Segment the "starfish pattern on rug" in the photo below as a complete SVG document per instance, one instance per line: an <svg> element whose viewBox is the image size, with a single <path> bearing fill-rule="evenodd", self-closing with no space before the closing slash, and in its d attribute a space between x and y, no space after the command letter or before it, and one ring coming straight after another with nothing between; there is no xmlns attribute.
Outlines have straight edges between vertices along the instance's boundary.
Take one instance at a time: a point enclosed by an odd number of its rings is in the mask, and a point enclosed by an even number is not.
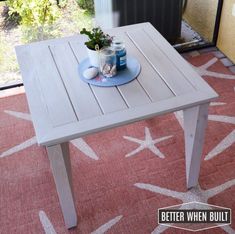
<svg viewBox="0 0 235 234"><path fill-rule="evenodd" d="M193 67L199 75L204 76L210 76L215 78L230 79L235 79L235 75L224 74L210 71L207 69L218 61L218 58L213 58L203 65L198 67L194 66ZM235 130L233 130L230 134L223 139L213 150L206 155L205 160L208 160L216 156L231 146L235 141ZM235 117L219 116L213 115L209 115L208 118L209 120L227 123L230 123L235 124ZM235 92L235 88L234 86L234 90Z"/></svg>
<svg viewBox="0 0 235 234"><path fill-rule="evenodd" d="M56 234L56 232L51 222L44 211L40 210L42 211L39 211L39 218L44 230L45 234ZM123 216L121 215L110 220L106 223L101 226L97 229L94 231L90 233L92 234L103 234L107 232L110 228L120 221Z"/></svg>
<svg viewBox="0 0 235 234"><path fill-rule="evenodd" d="M99 159L95 152L91 149L91 147L81 138L80 138L70 141L73 145L85 154L85 155L94 160L98 160ZM10 155L14 153L18 152L31 146L37 143L36 137L35 136L15 146L0 154L0 158L2 158ZM30 114L26 113L19 112L7 110L3 111L7 114L17 118L32 122Z"/></svg>
<svg viewBox="0 0 235 234"><path fill-rule="evenodd" d="M204 160L209 160L215 157L230 147L235 143L235 130L231 130L233 131L230 133L223 139L205 156ZM208 118L209 121L224 122L222 123L234 124L235 126L235 117L219 115L209 115ZM181 111L179 111L174 113L176 117L176 118L183 129L183 112ZM217 102L213 102L209 105L211 106L215 106L226 105L226 103Z"/></svg>
<svg viewBox="0 0 235 234"><path fill-rule="evenodd" d="M235 143L235 129L230 133L216 146L206 155L205 160L209 160L209 159L213 158L227 149ZM234 124L235 126L235 117L226 116L220 115L209 115L208 118L209 120L214 121L225 123Z"/></svg>
<svg viewBox="0 0 235 234"><path fill-rule="evenodd" d="M184 123L183 115L183 111L178 111L174 112L174 114L177 120L182 128L183 129L184 129L184 125L183 121ZM219 106L226 105L226 103L222 102L212 102L211 101L210 106Z"/></svg>
<svg viewBox="0 0 235 234"><path fill-rule="evenodd" d="M94 231L90 233L92 234L103 234L107 232L110 228L120 221L120 220L123 216L121 215L119 216L118 216L112 219L106 223L101 226L97 229Z"/></svg>
<svg viewBox="0 0 235 234"><path fill-rule="evenodd" d="M198 67L192 65L196 72L201 76L210 76L215 78L226 79L234 79L235 81L235 75L226 74L210 71L207 69L210 67L218 61L218 58L213 58L206 63Z"/></svg>
<svg viewBox="0 0 235 234"><path fill-rule="evenodd" d="M139 144L140 146L131 152L126 155L125 157L130 157L135 155L145 149L148 149L157 156L161 158L165 158L165 155L154 145L156 144L163 141L173 137L174 136L167 136L153 140L152 136L151 136L149 128L145 127L145 138L146 139L142 140L128 136L123 136L123 138L129 141Z"/></svg>
<svg viewBox="0 0 235 234"><path fill-rule="evenodd" d="M183 204L186 203L195 202L193 201L208 204L208 200L218 194L235 185L235 179L228 181L225 183L210 189L206 190L202 190L199 184L198 186L197 186L191 189L186 192L180 192L164 188L154 185L143 183L137 183L133 185L141 189L150 191L154 193L160 194L181 200ZM161 233L170 227L162 225L161 225L158 225L151 234L157 234ZM221 228L225 231L230 234L235 234L235 231L229 226L223 226L219 228Z"/></svg>
<svg viewBox="0 0 235 234"><path fill-rule="evenodd" d="M39 212L39 218L45 233L46 234L56 234L56 232L51 222L44 211L42 210L40 211Z"/></svg>

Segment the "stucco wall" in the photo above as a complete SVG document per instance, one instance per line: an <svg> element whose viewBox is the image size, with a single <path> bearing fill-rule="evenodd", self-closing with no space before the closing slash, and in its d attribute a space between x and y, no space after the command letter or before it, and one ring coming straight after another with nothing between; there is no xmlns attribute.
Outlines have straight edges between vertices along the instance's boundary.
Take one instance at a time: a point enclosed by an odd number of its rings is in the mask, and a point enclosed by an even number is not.
<svg viewBox="0 0 235 234"><path fill-rule="evenodd" d="M235 0L225 0L223 6L221 19L220 26L219 35L217 45L218 48L224 53L235 63L235 16L232 15L233 4L234 5L235 4Z"/></svg>
<svg viewBox="0 0 235 234"><path fill-rule="evenodd" d="M188 0L186 10L183 16L184 20L196 31L205 39L209 41L212 41L213 37L214 28L217 10L218 2L218 0Z"/></svg>

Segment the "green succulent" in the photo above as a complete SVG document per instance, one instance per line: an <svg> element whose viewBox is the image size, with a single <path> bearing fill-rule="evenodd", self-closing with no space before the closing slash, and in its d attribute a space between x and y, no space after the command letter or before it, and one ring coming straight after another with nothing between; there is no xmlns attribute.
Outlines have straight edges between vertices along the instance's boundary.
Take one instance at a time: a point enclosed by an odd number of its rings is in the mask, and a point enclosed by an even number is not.
<svg viewBox="0 0 235 234"><path fill-rule="evenodd" d="M100 27L96 27L91 30L90 31L84 28L82 29L80 33L88 36L89 39L85 44L88 48L92 50L101 49L104 47L110 46L112 42L112 38L113 39L110 35L106 34L102 31Z"/></svg>

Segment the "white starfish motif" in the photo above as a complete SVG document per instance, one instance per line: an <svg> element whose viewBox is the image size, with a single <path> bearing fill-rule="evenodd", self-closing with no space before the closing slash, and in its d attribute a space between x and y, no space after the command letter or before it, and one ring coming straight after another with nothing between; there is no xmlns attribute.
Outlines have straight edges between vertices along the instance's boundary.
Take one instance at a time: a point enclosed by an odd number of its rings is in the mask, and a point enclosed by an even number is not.
<svg viewBox="0 0 235 234"><path fill-rule="evenodd" d="M163 141L168 139L174 136L168 136L160 138L153 140L149 130L149 128L145 127L145 140L142 140L128 136L123 136L123 138L132 142L134 142L140 145L138 148L131 152L126 155L126 157L129 157L134 155L145 149L149 149L152 152L157 156L161 158L165 158L164 154L154 145L156 144Z"/></svg>
<svg viewBox="0 0 235 234"><path fill-rule="evenodd" d="M178 112L174 112L174 114L177 120L182 128L183 130L184 128L183 120L184 122L183 115L183 111L176 111ZM219 106L226 105L226 103L222 102L212 102L211 101L210 106Z"/></svg>
<svg viewBox="0 0 235 234"><path fill-rule="evenodd" d="M233 144L235 143L235 129L230 133L213 149L206 155L205 160L208 160L215 157L216 156L221 153L228 148ZM235 125L235 117L224 116L220 115L209 115L208 119L212 121L214 121L226 123L233 124Z"/></svg>
<svg viewBox="0 0 235 234"><path fill-rule="evenodd" d="M45 234L56 234L56 232L52 224L44 211L40 210L42 211L39 211L39 218L44 230Z"/></svg>
<svg viewBox="0 0 235 234"><path fill-rule="evenodd" d="M123 216L121 215L119 216L118 216L112 219L106 223L101 226L97 229L94 231L90 233L92 234L103 234L105 233L113 226L118 222L120 221L120 220Z"/></svg>
<svg viewBox="0 0 235 234"><path fill-rule="evenodd" d="M210 71L207 69L219 60L216 58L214 58L210 60L205 64L201 66L197 67L193 66L197 73L202 76L211 76L216 78L229 79L235 79L235 75L224 74ZM235 130L233 130L230 134L223 139L213 150L206 155L205 160L208 160L214 157L232 145L235 141ZM213 121L217 121L234 124L234 121L235 117L217 116L218 117L210 115L209 115L208 119ZM228 118L232 119L232 121L228 122ZM235 88L234 86L234 90L235 92Z"/></svg>
<svg viewBox="0 0 235 234"><path fill-rule="evenodd" d="M95 152L94 152L91 148L82 138L77 138L79 139L72 140L71 143L77 148L85 154L85 155L94 160L98 160L99 159ZM18 152L31 146L37 143L36 137L35 136L15 146L0 154L0 158L8 156L14 153ZM6 110L4 112L8 114L17 118L32 122L30 114L26 113L19 112Z"/></svg>
<svg viewBox="0 0 235 234"><path fill-rule="evenodd" d="M42 211L39 211L39 218L44 230L45 234L56 234L56 232L51 222L44 211L40 210ZM107 232L110 228L120 221L123 216L121 215L110 220L106 223L101 226L97 229L94 231L90 233L92 234L103 234Z"/></svg>
<svg viewBox="0 0 235 234"><path fill-rule="evenodd" d="M209 160L213 158L227 149L232 145L235 143L235 130L231 130L233 131L228 135L216 146L205 156L204 160ZM232 124L235 124L235 117L226 116L218 115L209 115L208 118L209 121L214 121ZM183 112L181 111L179 111L174 113L176 117L176 118L183 129ZM210 106L213 106L226 105L226 103L217 102L212 102Z"/></svg>
<svg viewBox="0 0 235 234"><path fill-rule="evenodd" d="M207 62L207 63L202 65L202 66L197 67L192 65L193 67L200 76L210 76L215 78L228 79L235 79L235 75L226 74L210 71L207 69L218 61L218 58L212 58L212 59Z"/></svg>
<svg viewBox="0 0 235 234"><path fill-rule="evenodd" d="M150 191L155 193L160 194L174 198L178 199L182 201L182 203L187 203L195 201L195 202L199 202L208 204L208 200L214 196L218 194L235 185L235 179L233 179L223 184L208 190L202 190L198 184L198 186L191 189L186 192L181 192L175 191L150 184L140 183L133 184L137 187L141 189ZM153 234L157 234L161 233L167 229L169 228L169 227L162 225L157 226L152 233ZM229 226L223 226L219 228L221 228L225 231L230 234L235 234L235 231Z"/></svg>
<svg viewBox="0 0 235 234"><path fill-rule="evenodd" d="M212 102L211 101L210 106L219 106L226 105L226 103L222 102Z"/></svg>

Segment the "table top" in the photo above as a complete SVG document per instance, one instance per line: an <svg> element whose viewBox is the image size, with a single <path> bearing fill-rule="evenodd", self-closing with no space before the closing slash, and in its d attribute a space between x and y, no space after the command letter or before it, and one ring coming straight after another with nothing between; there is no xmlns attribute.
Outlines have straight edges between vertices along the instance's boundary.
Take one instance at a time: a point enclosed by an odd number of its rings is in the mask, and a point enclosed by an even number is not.
<svg viewBox="0 0 235 234"><path fill-rule="evenodd" d="M116 35L124 40L128 54L138 59L141 64L141 72L137 79L125 85L114 87L96 87L83 82L78 76L78 63L88 56L85 47L86 36L82 35L44 41L16 47L16 52L22 75L38 143L47 146L65 142L84 135L151 117L180 110L211 101L218 96L215 92L170 45L149 22L112 29L107 32L111 35Z"/></svg>

